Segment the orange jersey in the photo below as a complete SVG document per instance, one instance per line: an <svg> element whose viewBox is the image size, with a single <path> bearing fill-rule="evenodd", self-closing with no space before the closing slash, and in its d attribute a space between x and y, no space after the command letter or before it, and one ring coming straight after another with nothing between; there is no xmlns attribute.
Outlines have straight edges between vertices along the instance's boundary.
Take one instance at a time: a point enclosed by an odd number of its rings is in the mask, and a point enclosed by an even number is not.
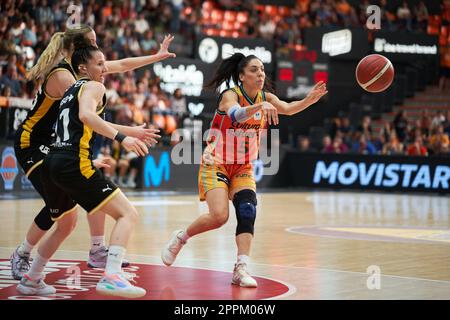
<svg viewBox="0 0 450 320"><path fill-rule="evenodd" d="M207 145L205 152L213 155L215 162L221 164L242 164L249 163L257 159L258 155L260 140L261 130L266 128L266 121L261 111L256 112L250 119L242 123L233 122L227 113L216 109L207 140ZM247 95L242 86L237 86L229 89L235 92L238 98L238 102L241 107L246 107L266 101L266 99L264 91L259 91L253 100Z"/></svg>

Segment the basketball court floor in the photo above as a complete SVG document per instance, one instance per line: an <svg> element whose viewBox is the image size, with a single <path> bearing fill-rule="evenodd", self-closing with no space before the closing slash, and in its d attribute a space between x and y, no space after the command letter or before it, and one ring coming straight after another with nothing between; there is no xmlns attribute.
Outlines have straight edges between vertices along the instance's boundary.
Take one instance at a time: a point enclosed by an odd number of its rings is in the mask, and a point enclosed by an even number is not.
<svg viewBox="0 0 450 320"><path fill-rule="evenodd" d="M226 300L261 299L450 299L450 201L448 196L430 195L314 191L310 192L293 192L259 193L258 198L258 210L250 269L260 285L256 289L233 287L230 282L236 254L234 240L236 219L231 205L229 222L220 229L191 238L172 267L163 266L159 252L174 230L185 227L208 208L194 195L167 193L150 193L128 192L127 194L140 213L140 220L130 240L127 255L133 265L126 270L137 274L136 282L147 290L147 295L141 299L157 300L186 299ZM90 243L88 227L84 211L79 209L77 228L60 249L47 269L46 282L56 286L58 293L45 299L112 299L95 294L95 285L103 270L87 269L86 261ZM0 299L44 299L40 297L19 296L15 289L17 282L11 278L9 271L9 255L22 240L31 222L43 203L40 199L9 199L3 196L0 202ZM107 236L113 225L113 219L107 218Z"/></svg>

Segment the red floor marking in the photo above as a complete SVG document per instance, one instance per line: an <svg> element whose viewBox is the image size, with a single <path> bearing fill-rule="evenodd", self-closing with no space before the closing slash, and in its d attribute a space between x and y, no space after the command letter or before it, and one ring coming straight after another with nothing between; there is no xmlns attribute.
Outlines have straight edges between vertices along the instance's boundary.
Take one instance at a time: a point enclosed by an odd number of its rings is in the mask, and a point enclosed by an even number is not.
<svg viewBox="0 0 450 320"><path fill-rule="evenodd" d="M276 281L254 276L258 283L258 288L241 288L230 283L232 274L227 272L179 267L170 267L146 264L134 264L124 270L139 275L136 279L137 285L147 289L147 295L140 299L147 300L244 300L250 299L254 300L272 298L287 293L289 289L286 285ZM9 269L9 260L0 259L0 300L7 299L40 299L109 300L117 298L97 294L95 290L96 284L100 278L103 270L99 269L88 269L85 261L65 260L52 261L50 265L51 270L46 277L45 282L56 287L57 295L42 297L20 296L16 289L16 284L11 282L12 278L7 276ZM79 277L74 276L79 273Z"/></svg>

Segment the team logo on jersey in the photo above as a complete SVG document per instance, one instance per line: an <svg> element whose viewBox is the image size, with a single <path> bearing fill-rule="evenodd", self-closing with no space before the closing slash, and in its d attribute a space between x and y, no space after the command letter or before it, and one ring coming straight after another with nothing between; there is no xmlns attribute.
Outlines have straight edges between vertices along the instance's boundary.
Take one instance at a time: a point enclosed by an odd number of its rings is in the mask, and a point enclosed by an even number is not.
<svg viewBox="0 0 450 320"><path fill-rule="evenodd" d="M47 155L48 154L50 150L47 146L43 145L42 144L39 148L39 149L42 153Z"/></svg>
<svg viewBox="0 0 450 320"><path fill-rule="evenodd" d="M0 169L0 173L4 181L4 186L5 190L12 190L13 188L15 179L18 174L17 161L14 151L13 147L6 147L3 151L2 155L2 159Z"/></svg>
<svg viewBox="0 0 450 320"><path fill-rule="evenodd" d="M254 114L254 120L261 120L261 113L259 110L258 112Z"/></svg>

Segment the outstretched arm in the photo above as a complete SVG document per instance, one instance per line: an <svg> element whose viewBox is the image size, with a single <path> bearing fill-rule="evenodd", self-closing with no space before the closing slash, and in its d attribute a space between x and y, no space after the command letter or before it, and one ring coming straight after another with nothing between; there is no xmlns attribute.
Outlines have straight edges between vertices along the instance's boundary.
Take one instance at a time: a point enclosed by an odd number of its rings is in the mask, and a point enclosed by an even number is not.
<svg viewBox="0 0 450 320"><path fill-rule="evenodd" d="M311 105L315 103L323 96L328 92L325 84L322 80L314 86L305 98L301 100L288 103L279 99L278 97L273 94L269 93L266 94L267 100L269 102L277 109L279 114L288 115L292 115L301 112L307 108Z"/></svg>
<svg viewBox="0 0 450 320"><path fill-rule="evenodd" d="M79 98L79 118L81 122L97 133L113 140L117 138L118 130L114 128L101 118L96 112L96 108L101 101L106 90L102 83L94 81L89 81L83 85L82 91ZM132 151L142 156L148 153L148 149L144 142L136 138L127 136L123 136L120 140L121 143L127 151Z"/></svg>
<svg viewBox="0 0 450 320"><path fill-rule="evenodd" d="M277 111L271 103L266 101L243 108L239 105L236 94L229 90L224 93L219 105L219 110L226 112L230 116L233 121L241 122L241 123L246 121L259 111L261 110L267 120L270 124L278 124L278 118Z"/></svg>
<svg viewBox="0 0 450 320"><path fill-rule="evenodd" d="M150 64L170 58L176 57L175 53L171 53L167 50L170 44L175 37L171 35L167 35L164 39L160 46L160 50L156 54L152 55L136 57L127 58L119 60L107 61L105 63L106 68L108 69L107 73L118 73L130 71L141 67Z"/></svg>

